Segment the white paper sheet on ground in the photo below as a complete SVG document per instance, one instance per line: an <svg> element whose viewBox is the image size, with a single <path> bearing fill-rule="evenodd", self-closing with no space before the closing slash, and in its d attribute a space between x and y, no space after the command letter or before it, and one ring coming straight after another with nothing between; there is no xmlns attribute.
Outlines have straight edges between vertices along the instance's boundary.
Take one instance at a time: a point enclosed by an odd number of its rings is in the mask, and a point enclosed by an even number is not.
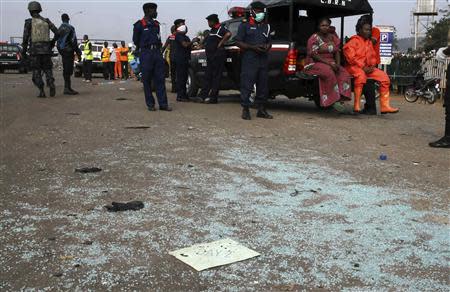
<svg viewBox="0 0 450 292"><path fill-rule="evenodd" d="M259 256L260 254L246 247L241 245L237 242L230 239L225 239L217 241L203 244L199 244L171 252L168 254L175 256L176 258L194 268L195 270L200 271L214 267L225 265Z"/></svg>

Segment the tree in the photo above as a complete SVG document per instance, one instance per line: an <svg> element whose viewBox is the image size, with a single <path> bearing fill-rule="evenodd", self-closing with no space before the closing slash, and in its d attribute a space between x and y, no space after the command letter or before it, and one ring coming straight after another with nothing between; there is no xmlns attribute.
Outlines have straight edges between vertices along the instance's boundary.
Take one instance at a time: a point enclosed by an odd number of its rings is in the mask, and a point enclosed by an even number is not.
<svg viewBox="0 0 450 292"><path fill-rule="evenodd" d="M450 27L450 12L446 12L445 14L439 21L433 22L432 27L427 31L426 36L424 42L424 47L425 51L436 50L442 47L446 47L447 45L448 32Z"/></svg>

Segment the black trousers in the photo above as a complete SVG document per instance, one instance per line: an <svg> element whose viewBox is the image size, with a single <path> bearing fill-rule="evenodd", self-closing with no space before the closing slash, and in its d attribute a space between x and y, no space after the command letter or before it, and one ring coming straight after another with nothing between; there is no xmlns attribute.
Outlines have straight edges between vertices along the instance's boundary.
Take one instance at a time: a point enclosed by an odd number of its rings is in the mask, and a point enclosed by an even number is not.
<svg viewBox="0 0 450 292"><path fill-rule="evenodd" d="M51 55L30 55L30 63L32 71L32 80L36 87L41 89L44 87L43 74L45 74L47 86L54 86L54 80L52 68L53 64L51 59Z"/></svg>
<svg viewBox="0 0 450 292"><path fill-rule="evenodd" d="M217 100L220 88L220 85L222 77L222 73L225 65L226 57L225 52L213 55L211 58L207 58L207 66L204 80L202 89L200 93L200 97L204 99L208 97L208 96L212 99Z"/></svg>
<svg viewBox="0 0 450 292"><path fill-rule="evenodd" d="M176 63L174 59L171 59L170 62L170 73L172 89L172 92L176 92L176 87L177 89L176 82Z"/></svg>
<svg viewBox="0 0 450 292"><path fill-rule="evenodd" d="M83 63L84 76L85 80L92 80L92 60L84 60Z"/></svg>
<svg viewBox="0 0 450 292"><path fill-rule="evenodd" d="M70 88L71 86L71 76L73 75L74 69L74 53L72 52L73 53L62 54L63 72L63 76L65 83L65 88Z"/></svg>
<svg viewBox="0 0 450 292"><path fill-rule="evenodd" d="M447 68L446 79L446 91L444 97L445 117L445 136L450 138L450 63Z"/></svg>
<svg viewBox="0 0 450 292"><path fill-rule="evenodd" d="M117 62L108 62L109 68L109 78L110 80L114 80L115 78L115 72L114 74L115 67L115 63Z"/></svg>
<svg viewBox="0 0 450 292"><path fill-rule="evenodd" d="M124 79L128 79L129 77L128 65L128 61L121 61L122 71L122 75Z"/></svg>
<svg viewBox="0 0 450 292"><path fill-rule="evenodd" d="M110 62L102 62L103 76L105 80L111 79L110 78Z"/></svg>
<svg viewBox="0 0 450 292"><path fill-rule="evenodd" d="M177 94L177 100L184 99L188 99L187 93L187 89L188 71L189 63L187 62L177 62L176 69L176 74Z"/></svg>

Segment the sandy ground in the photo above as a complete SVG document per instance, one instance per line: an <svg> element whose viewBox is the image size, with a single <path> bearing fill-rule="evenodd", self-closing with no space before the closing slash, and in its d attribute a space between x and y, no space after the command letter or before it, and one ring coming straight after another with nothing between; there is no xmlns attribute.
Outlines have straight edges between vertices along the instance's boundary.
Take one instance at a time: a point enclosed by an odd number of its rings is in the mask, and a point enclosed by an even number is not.
<svg viewBox="0 0 450 292"><path fill-rule="evenodd" d="M399 96L392 103L402 108L400 114L374 117L340 115L316 110L311 101L278 99L269 104L274 120L253 119L249 122L240 119L240 106L236 95L228 94L219 105L175 104L173 94L169 96L174 109L171 113L146 111L141 85L136 82L105 84L98 78L93 86L77 80L73 84L81 95L70 97L61 95L61 79L57 79L58 95L54 98L38 99L29 75L1 74L1 140L0 291L106 290L191 291L331 291L340 290L363 291L446 291L450 290L449 269L449 187L450 151L428 148L427 143L441 137L443 130L443 110L441 105L406 104ZM197 272L168 254L172 250L229 237L261 253L260 257L218 268ZM102 207L112 201L143 200L145 209L118 213L108 213ZM104 170L96 174L75 174L76 167L98 166ZM387 161L379 161L380 154L387 154ZM143 126L147 129L129 129Z"/></svg>

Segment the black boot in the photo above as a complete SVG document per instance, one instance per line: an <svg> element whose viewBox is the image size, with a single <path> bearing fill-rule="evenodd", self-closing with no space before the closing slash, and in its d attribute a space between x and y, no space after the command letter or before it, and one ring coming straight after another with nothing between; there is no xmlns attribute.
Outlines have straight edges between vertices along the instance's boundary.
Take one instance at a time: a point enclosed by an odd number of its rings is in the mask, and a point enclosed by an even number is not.
<svg viewBox="0 0 450 292"><path fill-rule="evenodd" d="M269 114L266 110L264 105L260 105L258 109L257 116L259 118L269 119L273 119L273 116Z"/></svg>
<svg viewBox="0 0 450 292"><path fill-rule="evenodd" d="M50 96L53 97L56 95L56 90L55 85L54 83L50 83L49 85L50 91Z"/></svg>
<svg viewBox="0 0 450 292"><path fill-rule="evenodd" d="M251 120L251 117L250 112L248 107L244 107L242 113L242 119L247 120Z"/></svg>
<svg viewBox="0 0 450 292"><path fill-rule="evenodd" d="M40 91L38 96L36 97L41 98L46 98L46 95L43 87L42 87L38 89L40 90Z"/></svg>
<svg viewBox="0 0 450 292"><path fill-rule="evenodd" d="M64 89L63 94L66 95L73 95L73 94L70 88L70 82L66 79L68 78L65 78L64 87Z"/></svg>
<svg viewBox="0 0 450 292"><path fill-rule="evenodd" d="M450 148L450 136L445 136L443 137L437 141L429 143L429 146L435 148Z"/></svg>
<svg viewBox="0 0 450 292"><path fill-rule="evenodd" d="M71 84L71 80L69 76L68 82L68 86L69 90L71 93L71 95L75 95L79 94L78 92L72 89Z"/></svg>

